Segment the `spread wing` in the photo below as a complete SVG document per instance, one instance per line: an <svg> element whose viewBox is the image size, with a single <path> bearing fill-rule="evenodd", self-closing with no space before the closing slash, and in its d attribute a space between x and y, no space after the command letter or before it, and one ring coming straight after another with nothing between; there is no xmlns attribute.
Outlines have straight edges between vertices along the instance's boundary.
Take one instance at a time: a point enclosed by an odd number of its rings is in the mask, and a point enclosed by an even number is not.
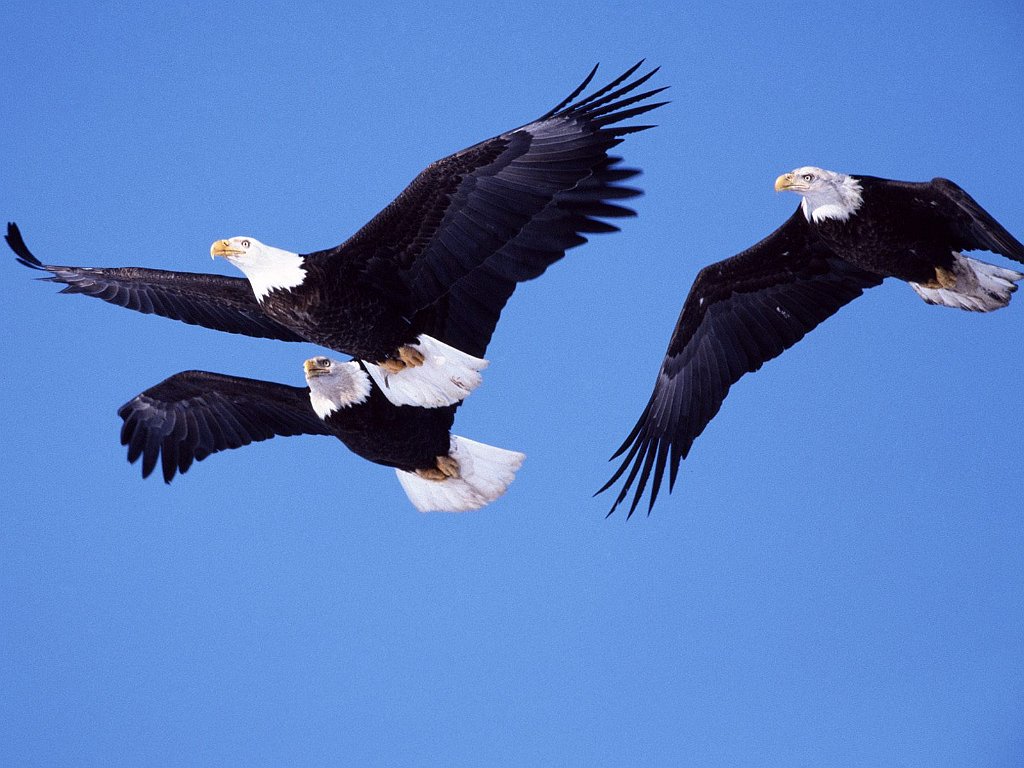
<svg viewBox="0 0 1024 768"><path fill-rule="evenodd" d="M44 265L28 249L17 226L9 222L5 239L16 255L18 262L32 269L50 272L52 276L40 279L66 284L60 293L79 293L146 314L154 314L191 324L226 332L287 341L302 341L302 338L265 315L259 305L247 279L200 273L179 272L132 267L102 268Z"/></svg>
<svg viewBox="0 0 1024 768"><path fill-rule="evenodd" d="M444 342L475 356L483 357L504 307L519 282L538 276L550 265L562 257L566 249L587 242L583 233L617 231L617 227L601 219L636 215L632 210L609 202L639 195L639 190L615 184L639 174L639 170L615 167L620 158L608 157L605 162L571 191L557 194L542 212L531 219L511 241L481 265L455 282L448 291L416 314L414 324Z"/></svg>
<svg viewBox="0 0 1024 768"><path fill-rule="evenodd" d="M881 278L836 258L816 240L799 208L785 224L762 241L735 256L704 268L698 275L686 299L661 366L652 395L633 430L612 458L625 454L622 464L598 493L611 487L629 470L611 512L624 500L633 484L637 484L629 515L634 512L649 481L651 490L648 513L654 506L666 466L670 467L670 492L674 485L680 461L686 457L694 441L718 411L732 384L799 341L804 335L870 287L881 283Z"/></svg>
<svg viewBox="0 0 1024 768"><path fill-rule="evenodd" d="M128 446L128 460L132 464L142 456L142 477L148 477L160 458L164 481L170 483L176 472L185 473L194 461L201 461L211 454L279 436L307 434L333 434L314 411L310 403L308 389L269 382L200 371L185 371L174 375L146 390L119 408L118 415L122 418L121 443Z"/></svg>
<svg viewBox="0 0 1024 768"><path fill-rule="evenodd" d="M987 250L1024 264L1024 245L1013 236L966 192L955 183L943 178L935 178L930 183L918 185L927 190L935 208L941 212L959 250Z"/></svg>
<svg viewBox="0 0 1024 768"><path fill-rule="evenodd" d="M585 233L616 231L606 220L634 214L614 201L639 195L638 191L618 184L638 171L618 168L619 158L610 157L607 151L621 142L624 135L650 127L620 123L662 105L647 101L664 88L636 92L657 70L629 80L642 64L637 64L605 87L577 100L594 76L596 68L568 98L540 118L431 164L386 208L341 246L315 255L327 261L333 258L362 262L366 280L385 288L393 286L396 275L407 291L410 312L422 311L467 345L445 340L472 354L485 347L502 308L517 283L538 276L568 248L586 242ZM459 316L448 316L459 306Z"/></svg>

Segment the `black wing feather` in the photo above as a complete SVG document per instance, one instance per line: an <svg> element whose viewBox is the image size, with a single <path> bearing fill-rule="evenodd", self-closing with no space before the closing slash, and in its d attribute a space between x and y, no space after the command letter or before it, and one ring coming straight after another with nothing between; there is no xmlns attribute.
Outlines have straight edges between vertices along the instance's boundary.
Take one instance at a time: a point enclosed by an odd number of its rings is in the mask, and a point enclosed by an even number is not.
<svg viewBox="0 0 1024 768"><path fill-rule="evenodd" d="M410 314L419 313L419 327L472 354L481 354L489 340L500 312L518 282L537 277L569 248L587 241L581 233L609 232L618 229L604 219L635 215L631 209L607 202L635 197L639 191L618 183L639 174L636 170L616 167L621 160L607 154L625 135L651 126L620 126L622 121L657 108L666 102L642 103L664 90L660 88L636 92L658 69L629 81L642 62L583 100L576 100L593 79L593 71L571 95L541 118L439 160L423 171L393 202L342 245L312 257L363 260L366 278L375 285L393 288L395 269L407 290ZM472 293L481 315L466 311Z"/></svg>
<svg viewBox="0 0 1024 768"><path fill-rule="evenodd" d="M562 258L567 249L588 241L583 233L618 229L602 219L629 217L636 215L630 208L605 202L610 198L621 200L639 196L640 190L618 184L639 174L639 170L616 167L622 159L608 156L593 172L570 191L556 195L541 212L534 216L513 239L478 267L454 282L446 293L420 311L413 319L418 328L474 356L484 356L503 308L519 283L540 276L552 264Z"/></svg>
<svg viewBox="0 0 1024 768"><path fill-rule="evenodd" d="M936 177L929 185L943 203L943 210L947 215L947 222L953 234L958 240L958 248L962 250L987 250L1024 264L1024 245L1011 234L970 196L967 192L950 180Z"/></svg>
<svg viewBox="0 0 1024 768"><path fill-rule="evenodd" d="M186 371L174 375L138 395L119 409L118 414L122 419L121 444L128 447L128 462L133 463L142 456L142 477L148 477L160 460L164 479L168 484L176 473L185 473L194 461L201 461L211 454L279 436L310 434L333 435L332 431L310 406L308 389L269 382L200 371Z"/></svg>
<svg viewBox="0 0 1024 768"><path fill-rule="evenodd" d="M657 377L653 393L632 431L612 458L626 455L612 477L597 493L607 490L625 474L626 478L609 514L625 499L635 481L637 487L628 513L631 517L650 482L649 513L656 501L666 465L669 469L669 490L674 486L680 462L686 458L693 443L720 408L732 384L796 343L808 332L868 288L881 283L881 278L834 257L814 236L799 208L783 226L754 246L729 259L709 266L700 271L684 304Z"/></svg>
<svg viewBox="0 0 1024 768"><path fill-rule="evenodd" d="M33 269L53 273L42 280L65 284L61 293L79 293L146 314L153 314L220 331L287 341L304 341L301 337L263 313L247 279L200 273L179 272L132 267L102 268L47 265L40 262L28 249L17 226L8 222L6 240L21 264Z"/></svg>

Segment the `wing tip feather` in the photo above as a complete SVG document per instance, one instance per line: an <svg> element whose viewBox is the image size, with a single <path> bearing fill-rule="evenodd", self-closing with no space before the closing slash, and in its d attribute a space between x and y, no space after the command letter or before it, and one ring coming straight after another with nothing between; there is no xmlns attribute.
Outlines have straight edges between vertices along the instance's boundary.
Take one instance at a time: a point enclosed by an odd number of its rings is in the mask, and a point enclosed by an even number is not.
<svg viewBox="0 0 1024 768"><path fill-rule="evenodd" d="M18 262L23 265L30 268L40 270L46 269L42 263L31 252L28 248L21 233L20 229L15 222L8 222L7 227L7 231L4 238L8 245L15 254Z"/></svg>

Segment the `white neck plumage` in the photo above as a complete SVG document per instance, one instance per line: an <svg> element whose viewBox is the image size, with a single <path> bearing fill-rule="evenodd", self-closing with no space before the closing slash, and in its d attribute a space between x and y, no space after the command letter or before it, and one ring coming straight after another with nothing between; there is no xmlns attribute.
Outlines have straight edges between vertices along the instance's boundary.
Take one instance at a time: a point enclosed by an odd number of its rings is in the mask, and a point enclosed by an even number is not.
<svg viewBox="0 0 1024 768"><path fill-rule="evenodd" d="M808 221L818 223L827 219L846 221L857 211L863 202L860 183L854 178L845 174L837 174L822 191L814 194L805 194L801 202L803 212Z"/></svg>
<svg viewBox="0 0 1024 768"><path fill-rule="evenodd" d="M371 395L372 384L369 377L356 361L341 363L335 361L330 373L314 377L307 376L307 383L310 388L310 402L315 412L322 420L338 410L360 404L366 401Z"/></svg>
<svg viewBox="0 0 1024 768"><path fill-rule="evenodd" d="M302 284L307 274L303 266L303 256L285 250L264 245L260 259L244 264L240 263L236 264L245 274L258 301L263 301L272 290L286 290L294 288Z"/></svg>

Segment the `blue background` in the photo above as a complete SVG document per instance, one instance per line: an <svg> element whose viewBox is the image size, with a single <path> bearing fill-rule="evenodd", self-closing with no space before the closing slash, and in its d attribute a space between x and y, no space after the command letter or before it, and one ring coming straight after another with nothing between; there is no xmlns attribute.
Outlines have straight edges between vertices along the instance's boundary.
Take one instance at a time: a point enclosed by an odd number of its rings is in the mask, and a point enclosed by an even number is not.
<svg viewBox="0 0 1024 768"><path fill-rule="evenodd" d="M642 410L680 306L698 269L753 244L790 216L798 198L772 192L775 176L802 164L910 180L953 178L1017 236L1024 237L1024 12L1016 2L718 3L689 8L677 3L261 3L55 3L14 0L0 32L0 202L44 262L238 273L207 256L213 239L244 234L299 252L339 243L394 197L430 161L540 115L569 92L597 60L602 83L645 55L674 100L620 148L646 192L620 234L597 237L514 295L490 348L486 382L460 411L455 432L529 455L509 493L487 509L463 515L419 515L389 470L361 461L332 439L284 438L209 458L168 487L125 462L116 407L166 376L192 367L301 385L301 362L319 349L215 333L57 293L9 258L3 268L0 578L0 762L8 766L391 765L1007 766L1024 764L1024 524L1021 471L1024 302L987 316L928 306L898 282L873 290L735 388L652 516L604 516L611 499L590 497L612 470L606 460Z"/></svg>

